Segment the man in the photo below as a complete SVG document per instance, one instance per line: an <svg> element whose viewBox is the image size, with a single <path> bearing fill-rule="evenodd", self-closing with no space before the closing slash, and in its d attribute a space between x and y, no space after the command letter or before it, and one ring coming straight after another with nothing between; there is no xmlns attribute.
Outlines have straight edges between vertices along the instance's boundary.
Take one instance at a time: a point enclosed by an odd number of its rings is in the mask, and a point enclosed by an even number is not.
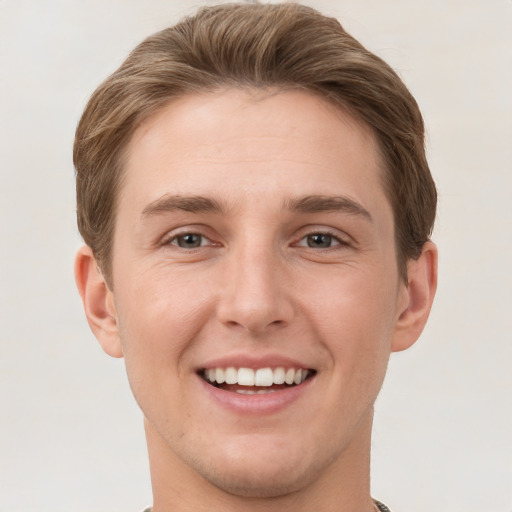
<svg viewBox="0 0 512 512"><path fill-rule="evenodd" d="M370 498L369 465L373 405L384 377L390 352L408 348L417 340L426 322L436 288L437 249L429 239L435 215L436 191L425 159L423 122L415 101L394 72L346 33L337 22L301 5L229 5L210 7L141 43L92 96L77 129L74 157L77 174L78 224L86 245L77 254L75 274L89 324L104 350L113 357L124 357L132 391L144 415L154 498L153 512L217 510L222 511L311 511L368 512L387 508Z"/></svg>

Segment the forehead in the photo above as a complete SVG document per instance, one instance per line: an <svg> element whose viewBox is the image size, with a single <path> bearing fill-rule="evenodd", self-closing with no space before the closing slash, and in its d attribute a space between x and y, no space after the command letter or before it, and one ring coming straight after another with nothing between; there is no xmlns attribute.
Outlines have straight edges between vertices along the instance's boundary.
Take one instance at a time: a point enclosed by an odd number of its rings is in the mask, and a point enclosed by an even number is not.
<svg viewBox="0 0 512 512"><path fill-rule="evenodd" d="M166 192L181 195L219 195L228 202L245 204L252 198L269 198L279 194L291 196L310 194L325 195L334 193L334 189L359 202L371 202L371 195L383 197L382 172L376 144L371 129L328 101L312 93L301 91L272 92L234 89L202 94L186 95L168 104L137 129L129 145L126 159L124 182L119 199L142 211L147 204Z"/></svg>

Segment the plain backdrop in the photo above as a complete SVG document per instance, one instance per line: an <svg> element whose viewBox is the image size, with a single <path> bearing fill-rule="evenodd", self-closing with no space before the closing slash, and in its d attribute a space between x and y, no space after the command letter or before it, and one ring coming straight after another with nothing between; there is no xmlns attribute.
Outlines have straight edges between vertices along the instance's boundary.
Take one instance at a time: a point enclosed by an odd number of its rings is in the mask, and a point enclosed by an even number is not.
<svg viewBox="0 0 512 512"><path fill-rule="evenodd" d="M152 502L141 415L129 391L122 361L108 358L101 350L86 325L72 275L74 253L81 243L75 225L74 179L71 154L75 126L90 93L142 38L192 12L201 4L190 1L136 0L0 0L0 512L136 512ZM392 356L387 379L377 403L373 443L372 488L374 496L387 503L394 512L512 512L512 2L508 0L364 0L310 1L310 5L338 18L353 35L396 68L421 105L428 131L428 156L440 193L439 213L434 238L440 249L440 284L430 323L415 348Z"/></svg>

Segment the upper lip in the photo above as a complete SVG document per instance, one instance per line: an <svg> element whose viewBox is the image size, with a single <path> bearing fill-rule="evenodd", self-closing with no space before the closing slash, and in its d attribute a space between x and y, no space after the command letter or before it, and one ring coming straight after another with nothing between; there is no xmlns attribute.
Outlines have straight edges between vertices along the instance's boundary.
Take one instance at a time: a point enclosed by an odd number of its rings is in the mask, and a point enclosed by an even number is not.
<svg viewBox="0 0 512 512"><path fill-rule="evenodd" d="M226 356L210 360L206 362L196 369L199 371L212 368L228 368L228 367L257 369L270 367L274 369L278 367L315 370L311 365L299 360L285 356L276 354L269 354L260 357L252 356L245 354L234 354L236 355Z"/></svg>

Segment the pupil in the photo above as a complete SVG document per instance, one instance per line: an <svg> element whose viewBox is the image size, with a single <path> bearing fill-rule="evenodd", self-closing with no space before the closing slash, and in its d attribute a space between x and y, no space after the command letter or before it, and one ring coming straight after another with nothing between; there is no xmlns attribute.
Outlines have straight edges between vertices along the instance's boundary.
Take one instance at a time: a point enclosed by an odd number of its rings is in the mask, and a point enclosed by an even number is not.
<svg viewBox="0 0 512 512"><path fill-rule="evenodd" d="M187 248L195 248L200 246L201 244L201 236L196 234L187 234L178 238L178 244L180 247Z"/></svg>
<svg viewBox="0 0 512 512"><path fill-rule="evenodd" d="M308 246L310 247L323 248L327 248L331 246L332 239L332 235L322 234L316 234L308 236Z"/></svg>

